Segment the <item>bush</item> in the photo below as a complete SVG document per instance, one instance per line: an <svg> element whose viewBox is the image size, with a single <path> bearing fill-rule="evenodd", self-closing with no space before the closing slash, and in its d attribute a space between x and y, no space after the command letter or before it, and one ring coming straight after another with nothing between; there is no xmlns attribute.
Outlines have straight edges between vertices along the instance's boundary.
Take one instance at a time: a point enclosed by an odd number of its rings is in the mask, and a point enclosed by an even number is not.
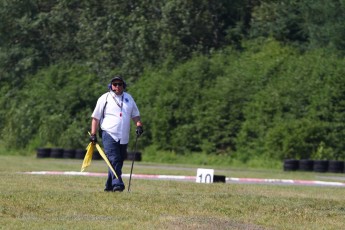
<svg viewBox="0 0 345 230"><path fill-rule="evenodd" d="M3 136L5 145L12 148L23 148L28 147L32 149L39 147L46 147L51 146L67 148L80 148L87 144L87 132L90 128L91 121L90 117L94 106L99 95L107 89L102 86L95 80L93 75L89 74L87 69L78 65L72 66L61 64L39 71L36 75L28 77L25 81L25 86L21 93L15 96L14 100L9 102L11 107L7 112L4 129L7 134Z"/></svg>
<svg viewBox="0 0 345 230"><path fill-rule="evenodd" d="M300 55L292 52L285 58L283 66L272 69L272 76L250 102L244 111L245 120L237 140L238 150L243 153L245 159L254 154L265 155L276 159L293 158L309 158L317 152L318 146L322 143L326 146L325 150L328 156L344 159L343 142L339 140L344 131L344 118L340 114L343 107L344 99L343 88L345 81L343 77L344 73L343 61L335 56L330 56L321 50ZM263 53L267 52L266 48Z"/></svg>

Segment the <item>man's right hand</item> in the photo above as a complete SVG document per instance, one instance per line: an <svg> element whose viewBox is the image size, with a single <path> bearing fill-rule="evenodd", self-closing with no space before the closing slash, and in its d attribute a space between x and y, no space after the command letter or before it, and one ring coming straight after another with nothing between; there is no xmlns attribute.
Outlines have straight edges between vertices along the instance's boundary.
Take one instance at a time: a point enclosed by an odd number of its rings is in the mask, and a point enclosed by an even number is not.
<svg viewBox="0 0 345 230"><path fill-rule="evenodd" d="M97 142L97 138L96 134L91 134L89 140L91 141L89 142L93 142L91 143L95 145Z"/></svg>

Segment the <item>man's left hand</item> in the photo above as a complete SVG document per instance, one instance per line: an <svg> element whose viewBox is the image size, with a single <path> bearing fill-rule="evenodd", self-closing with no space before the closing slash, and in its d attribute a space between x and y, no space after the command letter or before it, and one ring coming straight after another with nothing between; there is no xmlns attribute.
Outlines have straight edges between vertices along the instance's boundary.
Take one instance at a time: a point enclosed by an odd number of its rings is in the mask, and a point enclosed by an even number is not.
<svg viewBox="0 0 345 230"><path fill-rule="evenodd" d="M137 126L136 131L137 137L141 136L143 132L143 127L141 126Z"/></svg>

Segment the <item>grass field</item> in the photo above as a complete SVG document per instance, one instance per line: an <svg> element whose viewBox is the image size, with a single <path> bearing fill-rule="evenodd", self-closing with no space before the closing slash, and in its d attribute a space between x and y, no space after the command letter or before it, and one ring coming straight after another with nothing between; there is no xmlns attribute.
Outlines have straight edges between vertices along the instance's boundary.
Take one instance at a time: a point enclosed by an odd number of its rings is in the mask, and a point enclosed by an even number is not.
<svg viewBox="0 0 345 230"><path fill-rule="evenodd" d="M106 177L64 176L58 175L31 175L18 173L30 171L80 171L82 160L56 159L39 159L27 156L0 156L0 229L345 229L345 188L330 187L239 184L224 183L202 184L191 182L147 180L132 179L131 192L115 193L106 193L102 191ZM329 180L324 174L293 172L284 172L280 170L274 170L210 167L215 169L215 173L231 177L242 177L317 180L322 176L323 180L334 181L335 175L339 182L344 178L344 174L327 174ZM133 173L142 174L189 175L195 176L198 166L153 164L135 162ZM87 172L106 172L106 164L102 161L92 161L91 167L87 168ZM125 162L124 173L129 173L131 162ZM128 184L127 177L124 183Z"/></svg>

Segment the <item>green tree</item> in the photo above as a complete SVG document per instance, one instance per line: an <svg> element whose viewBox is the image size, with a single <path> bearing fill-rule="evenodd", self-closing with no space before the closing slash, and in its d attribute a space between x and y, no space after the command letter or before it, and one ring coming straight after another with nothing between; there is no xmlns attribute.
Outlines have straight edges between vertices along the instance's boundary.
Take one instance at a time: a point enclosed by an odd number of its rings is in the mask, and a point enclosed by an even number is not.
<svg viewBox="0 0 345 230"><path fill-rule="evenodd" d="M343 101L341 89L333 84L340 86L344 84L340 78L344 74L343 61L335 56L328 56L328 52L316 51L298 57L297 53L291 52L286 57L284 61L284 66L274 69L273 76L276 76L270 79L269 84L265 85L253 98L245 109L244 114L246 119L238 136L237 143L239 154L242 154L242 159L246 160L255 155L259 155L277 159L290 158L313 158L317 152L320 146L324 146L324 157L344 158L343 145L340 140L343 136L343 126L341 113Z"/></svg>
<svg viewBox="0 0 345 230"><path fill-rule="evenodd" d="M286 42L293 44L297 44L303 49L315 49L325 47L330 48L334 51L339 50L344 53L344 43L343 39L345 31L345 27L343 22L345 18L345 2L342 0L315 0L301 1L281 0L279 1L265 0L253 8L251 28L251 37L273 37L279 41Z"/></svg>
<svg viewBox="0 0 345 230"><path fill-rule="evenodd" d="M23 90L8 102L10 109L5 113L4 126L3 130L6 130L6 135L1 136L7 147L14 148L22 148L27 147L34 148L48 146L69 148L73 147L77 148L84 147L88 135L87 132L90 127L90 117L98 97L101 93L106 91L106 87L102 87L95 79L95 76L88 73L88 69L78 65L70 66L66 64L59 64L40 71L33 77L25 81L25 85Z"/></svg>

